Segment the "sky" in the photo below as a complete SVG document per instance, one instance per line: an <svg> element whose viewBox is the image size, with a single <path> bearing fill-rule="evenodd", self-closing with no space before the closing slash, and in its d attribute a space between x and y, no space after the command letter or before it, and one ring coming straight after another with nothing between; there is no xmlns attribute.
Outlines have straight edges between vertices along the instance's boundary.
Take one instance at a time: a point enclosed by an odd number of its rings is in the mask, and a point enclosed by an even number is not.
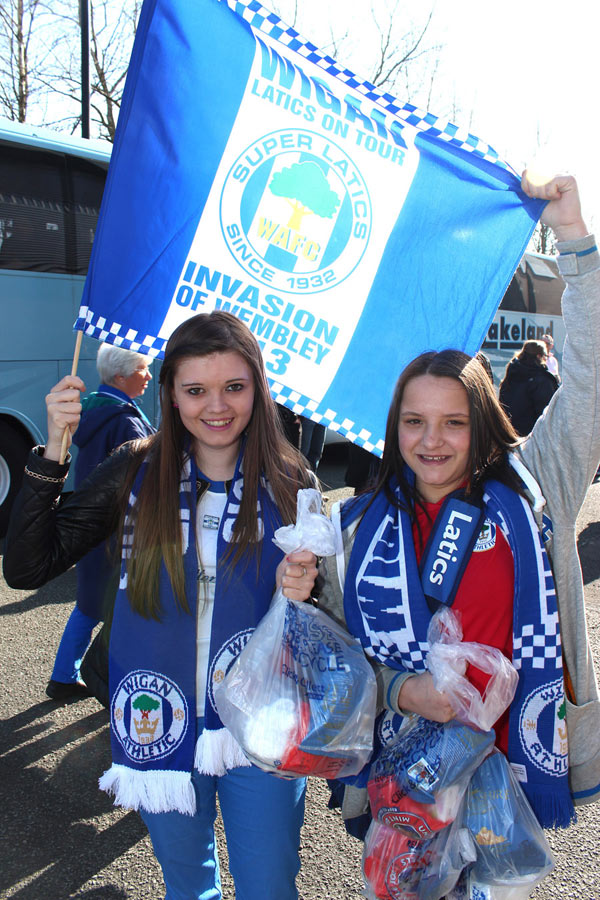
<svg viewBox="0 0 600 900"><path fill-rule="evenodd" d="M333 34L339 47L338 58L362 77L371 77L378 53L379 35L374 20L386 27L392 14L396 35L401 38L412 22L418 29L434 11L422 47L441 46L440 52L428 53L409 69L410 86L396 85L394 95L464 127L494 148L519 174L527 163L550 174L565 170L577 176L588 226L600 231L600 177L597 165L599 128L600 43L594 11L594 0L504 0L494 3L484 0L263 0L264 4L329 53ZM60 117L60 99L57 94L44 111L45 120ZM433 63L438 60L432 82Z"/></svg>
<svg viewBox="0 0 600 900"><path fill-rule="evenodd" d="M377 52L378 36L373 17L386 24L395 5L400 35L406 16L421 24L433 7L433 17L426 36L427 46L441 44L438 66L432 86L430 72L423 72L423 86L407 99L398 84L395 93L399 100L409 100L466 128L491 146L520 173L526 164L547 173L568 172L577 176L585 215L589 227L600 228L600 180L597 144L600 140L599 114L600 46L593 0L502 0L501 4L475 0L406 0L397 4L392 0L299 0L298 29L322 47L332 33L337 36L348 30L349 38L342 46L345 61L361 76L369 76ZM287 22L293 18L294 0L280 0L271 4Z"/></svg>

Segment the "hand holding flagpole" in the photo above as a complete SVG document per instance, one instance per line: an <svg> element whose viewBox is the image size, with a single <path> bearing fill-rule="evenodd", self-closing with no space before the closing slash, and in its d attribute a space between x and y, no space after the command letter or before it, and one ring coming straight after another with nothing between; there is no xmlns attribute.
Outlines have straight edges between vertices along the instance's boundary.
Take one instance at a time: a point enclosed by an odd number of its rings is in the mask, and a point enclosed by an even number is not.
<svg viewBox="0 0 600 900"><path fill-rule="evenodd" d="M79 331L77 335L71 375L64 377L58 384L54 386L46 397L46 402L48 418L48 436L43 457L64 463L68 449L71 443L71 438L79 423L81 411L80 393L85 390L85 383L76 375L83 333Z"/></svg>

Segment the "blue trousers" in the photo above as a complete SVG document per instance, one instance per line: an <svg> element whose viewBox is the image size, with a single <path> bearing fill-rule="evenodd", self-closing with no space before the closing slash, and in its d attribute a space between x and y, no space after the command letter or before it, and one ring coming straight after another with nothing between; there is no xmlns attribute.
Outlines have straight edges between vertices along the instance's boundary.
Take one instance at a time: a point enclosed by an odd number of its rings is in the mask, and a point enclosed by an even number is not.
<svg viewBox="0 0 600 900"><path fill-rule="evenodd" d="M75 681L79 678L79 670L82 658L90 642L92 631L99 621L84 614L75 606L72 611L64 630L57 652L51 678L57 681L67 683Z"/></svg>
<svg viewBox="0 0 600 900"><path fill-rule="evenodd" d="M195 772L193 778L197 802L196 815L189 816L175 812L156 814L140 811L149 832L156 856L162 868L166 889L165 900L220 900L222 894L214 829L217 793L224 825L229 859L229 868L235 884L236 900L298 900L295 880L300 868L299 852L300 834L304 813L305 779L284 780L252 766L237 768L220 777L201 775Z"/></svg>

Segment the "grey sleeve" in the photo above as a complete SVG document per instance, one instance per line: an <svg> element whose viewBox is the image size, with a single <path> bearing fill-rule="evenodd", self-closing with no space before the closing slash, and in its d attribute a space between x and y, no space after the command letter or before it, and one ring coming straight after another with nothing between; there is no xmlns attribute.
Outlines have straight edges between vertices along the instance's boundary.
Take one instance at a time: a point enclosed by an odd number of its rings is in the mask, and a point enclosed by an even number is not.
<svg viewBox="0 0 600 900"><path fill-rule="evenodd" d="M567 286L562 301L563 315L567 333L563 354L561 386L519 451L525 464L537 480L548 502L551 519L558 526L574 522L600 461L600 260L593 235L576 241L559 244L559 268Z"/></svg>

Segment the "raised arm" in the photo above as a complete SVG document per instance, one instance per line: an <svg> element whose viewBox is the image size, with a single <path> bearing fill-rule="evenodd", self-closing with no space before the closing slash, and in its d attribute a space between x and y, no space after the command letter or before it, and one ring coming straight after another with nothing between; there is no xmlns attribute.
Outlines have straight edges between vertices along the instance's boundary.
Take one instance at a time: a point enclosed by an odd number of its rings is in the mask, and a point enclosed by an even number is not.
<svg viewBox="0 0 600 900"><path fill-rule="evenodd" d="M600 454L600 414L598 392L600 377L600 261L594 239L589 233L582 216L578 188L574 177L559 175L540 184L529 171L524 171L522 180L523 190L530 196L549 200L540 221L552 227L558 240L558 268L567 286L563 297L562 308L567 337L563 348L562 371L562 384L537 422L531 435L519 449L523 460L539 483L548 502L548 510L555 525L572 527L597 467Z"/></svg>

